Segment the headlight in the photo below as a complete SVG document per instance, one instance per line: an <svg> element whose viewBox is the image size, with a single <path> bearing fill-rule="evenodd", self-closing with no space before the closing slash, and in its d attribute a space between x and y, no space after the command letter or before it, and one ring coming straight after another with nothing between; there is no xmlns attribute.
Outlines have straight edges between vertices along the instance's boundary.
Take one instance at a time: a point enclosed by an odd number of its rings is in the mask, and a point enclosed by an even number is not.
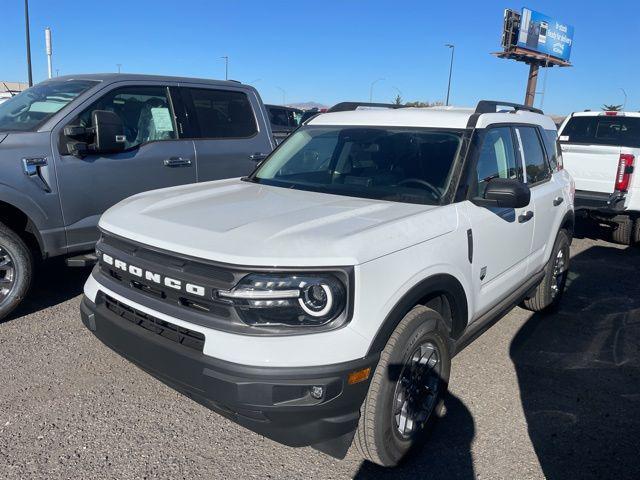
<svg viewBox="0 0 640 480"><path fill-rule="evenodd" d="M333 274L303 274L251 274L245 277L231 290L218 290L216 294L220 300L231 302L236 308L241 319L247 324L257 326L273 326L282 325L295 327L302 326L322 326L338 318L345 312L347 296L345 284Z"/></svg>

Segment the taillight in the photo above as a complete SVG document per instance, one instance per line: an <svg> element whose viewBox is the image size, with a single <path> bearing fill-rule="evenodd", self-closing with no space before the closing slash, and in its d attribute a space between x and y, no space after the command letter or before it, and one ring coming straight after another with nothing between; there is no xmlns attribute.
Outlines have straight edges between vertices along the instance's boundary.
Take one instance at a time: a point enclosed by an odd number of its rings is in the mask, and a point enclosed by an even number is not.
<svg viewBox="0 0 640 480"><path fill-rule="evenodd" d="M615 190L620 191L627 191L633 171L634 156L630 154L620 154L615 186Z"/></svg>

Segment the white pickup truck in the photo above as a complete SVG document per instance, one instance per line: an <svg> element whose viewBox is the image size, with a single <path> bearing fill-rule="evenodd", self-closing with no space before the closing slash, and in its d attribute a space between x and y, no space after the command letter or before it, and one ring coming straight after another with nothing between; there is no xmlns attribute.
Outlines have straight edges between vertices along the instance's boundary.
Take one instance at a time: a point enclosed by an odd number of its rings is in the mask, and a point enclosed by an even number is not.
<svg viewBox="0 0 640 480"><path fill-rule="evenodd" d="M616 242L627 245L640 242L640 179L634 173L640 153L640 113L611 111L599 112L586 111L574 113L567 118L561 127L559 138L563 156L564 166L573 176L576 187L576 210L586 211L589 216L613 226L613 238Z"/></svg>

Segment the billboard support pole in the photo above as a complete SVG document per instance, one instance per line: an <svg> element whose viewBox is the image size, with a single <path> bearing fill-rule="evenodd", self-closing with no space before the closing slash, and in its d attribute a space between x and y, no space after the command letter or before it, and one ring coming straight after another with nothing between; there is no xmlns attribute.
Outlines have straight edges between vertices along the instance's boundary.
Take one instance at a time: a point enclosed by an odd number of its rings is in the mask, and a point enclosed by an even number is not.
<svg viewBox="0 0 640 480"><path fill-rule="evenodd" d="M533 62L529 64L530 66L528 79L525 98L525 105L533 107L534 103L539 69L539 64Z"/></svg>

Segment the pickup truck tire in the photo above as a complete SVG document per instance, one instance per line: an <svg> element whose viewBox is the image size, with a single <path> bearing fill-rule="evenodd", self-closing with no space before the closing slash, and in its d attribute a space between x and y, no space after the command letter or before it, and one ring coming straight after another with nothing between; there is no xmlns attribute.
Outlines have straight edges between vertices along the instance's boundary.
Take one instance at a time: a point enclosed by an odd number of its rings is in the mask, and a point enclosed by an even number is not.
<svg viewBox="0 0 640 480"><path fill-rule="evenodd" d="M374 373L367 396L361 408L361 417L354 441L356 447L365 459L382 466L389 467L397 465L413 446L421 442L443 410L443 399L447 388L450 370L450 356L447 339L448 335L443 319L438 312L423 306L416 306L404 317L393 332L381 354L380 360Z"/></svg>
<svg viewBox="0 0 640 480"><path fill-rule="evenodd" d="M569 235L566 230L559 230L550 259L545 268L545 273L543 279L531 297L525 299L522 306L527 309L536 312L547 310L553 310L559 303L564 292L568 272L570 256L570 244Z"/></svg>
<svg viewBox="0 0 640 480"><path fill-rule="evenodd" d="M630 245L632 242L634 226L634 222L633 219L627 216L618 216L613 219L615 224L614 229L612 233L612 238L614 242L619 244L626 245Z"/></svg>
<svg viewBox="0 0 640 480"><path fill-rule="evenodd" d="M635 220L634 228L634 232L633 239L634 243L638 246L640 246L640 217Z"/></svg>
<svg viewBox="0 0 640 480"><path fill-rule="evenodd" d="M0 225L0 321L4 318L19 305L28 292L31 282L33 274L33 257L29 248L18 235L1 222Z"/></svg>

